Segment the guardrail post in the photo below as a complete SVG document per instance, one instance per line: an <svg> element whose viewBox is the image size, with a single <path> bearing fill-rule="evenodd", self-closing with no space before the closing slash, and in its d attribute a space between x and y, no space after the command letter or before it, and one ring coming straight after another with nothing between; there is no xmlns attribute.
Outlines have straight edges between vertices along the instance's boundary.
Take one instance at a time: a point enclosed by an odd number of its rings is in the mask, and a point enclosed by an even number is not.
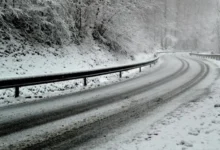
<svg viewBox="0 0 220 150"><path fill-rule="evenodd" d="M82 79L84 80L84 86L87 86L87 79L86 78Z"/></svg>
<svg viewBox="0 0 220 150"><path fill-rule="evenodd" d="M152 65L156 64L159 58L153 60L136 64L134 64L122 66L110 68L101 69L88 71L79 72L75 72L64 74L54 74L46 76L40 76L21 78L17 78L6 80L0 80L0 89L9 88L13 88L14 95L13 96L17 98L18 97L20 96L20 88L27 86L34 85L44 84L54 82L59 82L69 80L78 79L76 80L80 79L82 83L81 84L85 86L88 86L89 80L86 79L91 77L98 76L115 73L118 74L119 72L119 77L122 78L123 72L134 69L139 69L140 72L144 71L143 69L148 66L152 67Z"/></svg>
<svg viewBox="0 0 220 150"><path fill-rule="evenodd" d="M19 87L15 87L15 98L19 97Z"/></svg>

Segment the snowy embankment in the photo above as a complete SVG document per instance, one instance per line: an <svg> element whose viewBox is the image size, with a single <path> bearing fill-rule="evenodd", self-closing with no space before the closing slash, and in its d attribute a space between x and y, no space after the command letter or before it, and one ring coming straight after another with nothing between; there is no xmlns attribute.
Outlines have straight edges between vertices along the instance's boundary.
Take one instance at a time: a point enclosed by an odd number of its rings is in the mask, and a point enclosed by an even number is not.
<svg viewBox="0 0 220 150"><path fill-rule="evenodd" d="M111 135L108 135L111 140L104 141L103 144L99 144L93 149L114 149L123 150L121 149L131 150L135 149L142 150L150 149L155 150L184 150L188 149L195 150L219 150L220 146L220 81L219 74L220 62L213 60L207 60L210 62L216 64L217 71L218 77L210 89L207 89L207 85L209 80L205 83L200 84L191 90L188 96L184 95L164 106L162 106L156 110L150 113L148 117L138 122L132 128L125 128L121 131L115 134L118 135L115 137L114 132L111 139ZM201 95L197 97L193 96L197 93L201 93ZM206 89L203 89L203 85L206 85ZM205 96L203 90L205 90Z"/></svg>
<svg viewBox="0 0 220 150"><path fill-rule="evenodd" d="M121 55L115 52L109 51L104 47L100 47L96 44L91 45L87 44L82 45L77 47L73 45L68 46L61 49L25 46L25 48L21 51L11 53L7 55L6 53L0 57L0 75L1 73L0 79L8 79L16 77L32 76L49 74L70 72L88 70L109 67L135 63L147 61L153 58L152 54L141 53L134 56L121 54ZM48 97L61 95L88 89L93 88L120 81L133 76L138 72L138 69L123 73L123 78L119 80L119 74L114 74L91 78L88 79L88 86L86 87L83 86L83 79L76 80L40 85L25 87L21 88L20 91L21 97L16 99L14 97L14 89L0 90L0 106L3 106L18 103L23 103ZM4 47L0 48L2 49L9 50L19 46L19 43L14 43L16 44ZM131 74L128 76L126 75Z"/></svg>

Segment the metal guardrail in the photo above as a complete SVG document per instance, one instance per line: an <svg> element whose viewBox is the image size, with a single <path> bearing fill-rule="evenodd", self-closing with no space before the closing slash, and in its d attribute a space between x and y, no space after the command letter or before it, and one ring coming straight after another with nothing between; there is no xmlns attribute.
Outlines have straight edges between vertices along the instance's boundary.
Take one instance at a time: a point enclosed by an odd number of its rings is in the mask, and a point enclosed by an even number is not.
<svg viewBox="0 0 220 150"><path fill-rule="evenodd" d="M220 55L218 54L204 54L194 53L190 53L191 56L197 56L203 58L208 58L218 60L220 60Z"/></svg>
<svg viewBox="0 0 220 150"><path fill-rule="evenodd" d="M69 73L57 74L49 75L35 76L29 77L25 77L9 79L0 80L0 89L15 88L15 97L19 97L19 88L21 87L35 85L51 83L77 79L83 79L84 81L84 86L88 85L87 84L87 78L92 77L98 76L115 73L119 73L119 77L121 78L122 76L122 72L138 68L141 73L141 68L148 65L151 67L152 64L156 64L159 58L156 58L156 59L146 62L129 65L119 66L120 67L115 67L100 69L93 70L89 71L85 71Z"/></svg>

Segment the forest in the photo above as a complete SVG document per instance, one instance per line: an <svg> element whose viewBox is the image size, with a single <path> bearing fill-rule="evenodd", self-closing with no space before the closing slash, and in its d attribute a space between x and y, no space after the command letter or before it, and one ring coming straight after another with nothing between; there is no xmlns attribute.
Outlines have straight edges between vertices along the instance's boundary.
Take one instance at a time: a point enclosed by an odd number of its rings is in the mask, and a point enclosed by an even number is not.
<svg viewBox="0 0 220 150"><path fill-rule="evenodd" d="M60 45L60 46L72 43L79 45L86 41L95 41L108 46L111 50L131 52L140 51L153 51L157 49L168 50L203 51L208 50L214 52L219 52L220 48L219 41L220 41L219 0L131 0L45 0L0 0L0 40L10 40L12 39L19 40L23 39L33 44L44 44L49 46Z"/></svg>

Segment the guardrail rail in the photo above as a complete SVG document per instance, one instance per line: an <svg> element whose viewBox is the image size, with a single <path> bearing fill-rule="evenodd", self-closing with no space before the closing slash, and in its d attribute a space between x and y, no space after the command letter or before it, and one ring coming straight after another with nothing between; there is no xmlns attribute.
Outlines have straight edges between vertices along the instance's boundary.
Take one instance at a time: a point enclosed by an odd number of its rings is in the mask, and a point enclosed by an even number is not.
<svg viewBox="0 0 220 150"><path fill-rule="evenodd" d="M220 60L220 54L204 54L194 53L190 53L191 56L197 56L201 58L207 58L211 59Z"/></svg>
<svg viewBox="0 0 220 150"><path fill-rule="evenodd" d="M156 58L152 60L147 62L139 63L130 65L126 65L117 67L113 67L109 68L99 69L87 71L75 72L69 73L65 73L49 75L33 76L29 77L25 77L8 79L0 80L0 89L16 88L15 89L15 97L19 97L19 88L22 87L35 85L51 83L77 79L83 79L84 81L84 86L88 85L87 84L87 78L92 77L110 74L115 73L119 73L119 77L121 78L122 76L122 72L125 71L126 71L139 68L140 73L143 66L150 66L151 68L151 65L156 64L159 58Z"/></svg>

